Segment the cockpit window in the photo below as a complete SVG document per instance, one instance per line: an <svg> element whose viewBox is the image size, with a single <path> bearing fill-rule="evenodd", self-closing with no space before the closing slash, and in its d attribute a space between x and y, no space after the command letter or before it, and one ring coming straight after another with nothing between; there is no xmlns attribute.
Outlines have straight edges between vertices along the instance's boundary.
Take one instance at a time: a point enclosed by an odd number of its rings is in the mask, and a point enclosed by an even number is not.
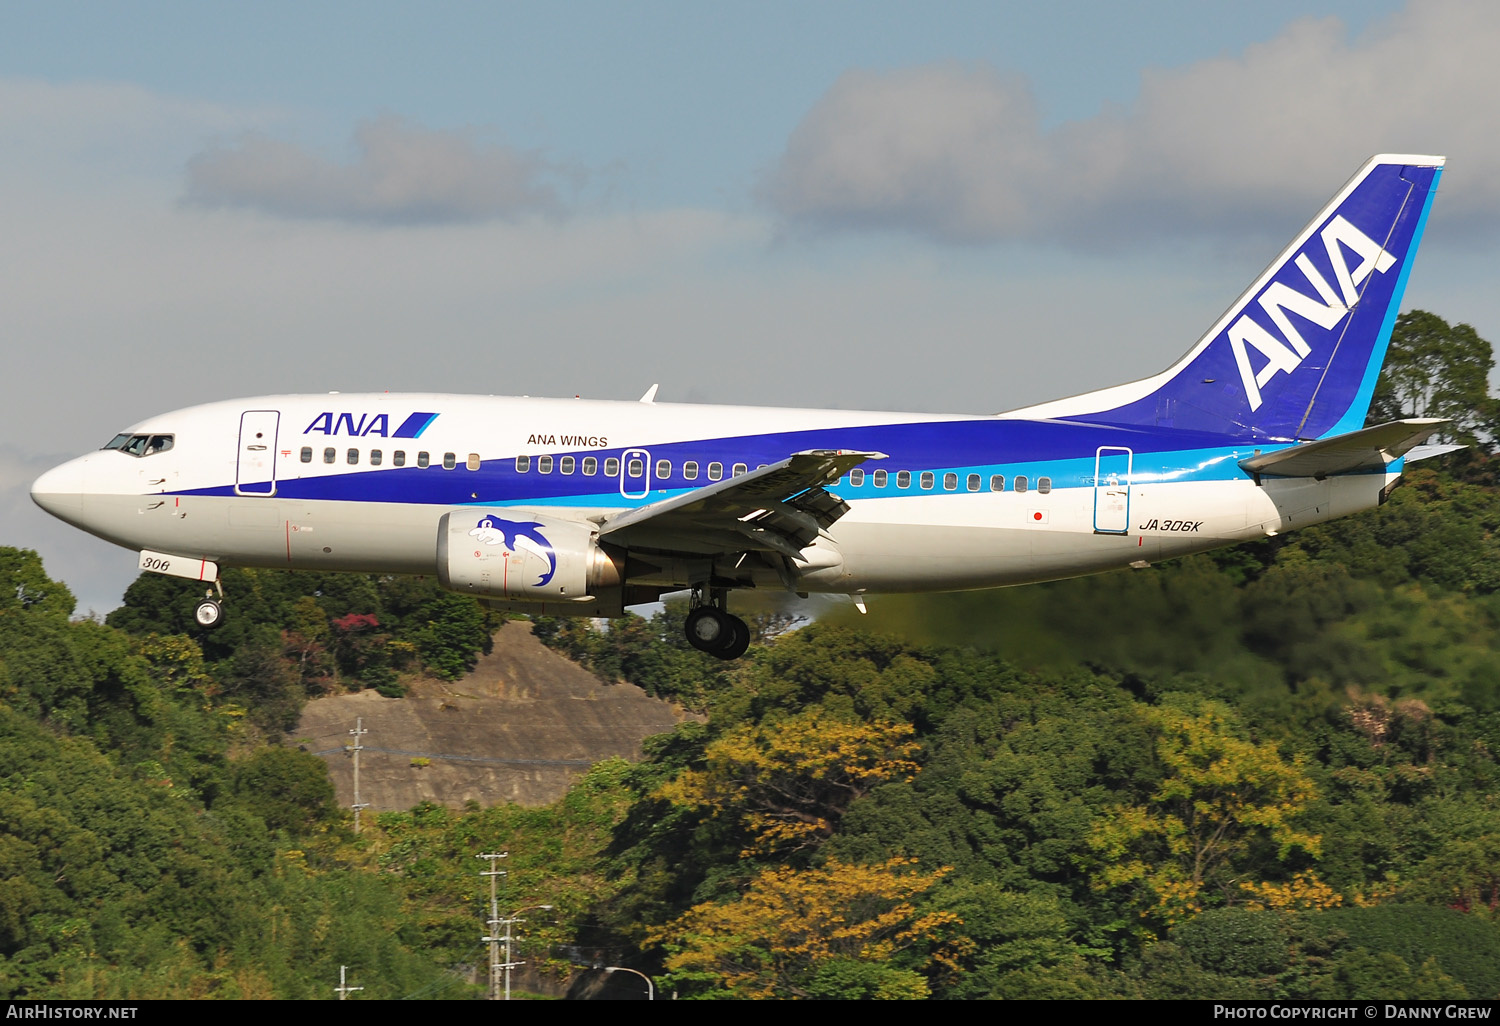
<svg viewBox="0 0 1500 1026"><path fill-rule="evenodd" d="M137 457L148 456L167 451L173 448L175 436L168 434L122 434L116 436L102 449L109 450L118 450Z"/></svg>

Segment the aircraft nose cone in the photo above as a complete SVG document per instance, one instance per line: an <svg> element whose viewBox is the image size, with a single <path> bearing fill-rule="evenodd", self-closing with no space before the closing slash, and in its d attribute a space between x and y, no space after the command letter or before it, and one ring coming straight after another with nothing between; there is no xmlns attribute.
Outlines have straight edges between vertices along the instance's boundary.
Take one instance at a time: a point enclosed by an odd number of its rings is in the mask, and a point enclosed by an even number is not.
<svg viewBox="0 0 1500 1026"><path fill-rule="evenodd" d="M30 490L33 501L47 512L69 522L76 522L83 514L84 494L83 460L73 460L45 473L34 482Z"/></svg>

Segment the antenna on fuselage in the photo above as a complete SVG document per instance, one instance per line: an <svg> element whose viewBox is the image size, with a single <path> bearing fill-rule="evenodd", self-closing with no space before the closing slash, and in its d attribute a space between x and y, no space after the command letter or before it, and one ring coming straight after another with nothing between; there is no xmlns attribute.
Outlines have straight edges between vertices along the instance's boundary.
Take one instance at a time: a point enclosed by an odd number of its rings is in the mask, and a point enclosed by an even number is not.
<svg viewBox="0 0 1500 1026"><path fill-rule="evenodd" d="M641 403L654 404L656 395L659 387L659 383L653 383L639 400Z"/></svg>

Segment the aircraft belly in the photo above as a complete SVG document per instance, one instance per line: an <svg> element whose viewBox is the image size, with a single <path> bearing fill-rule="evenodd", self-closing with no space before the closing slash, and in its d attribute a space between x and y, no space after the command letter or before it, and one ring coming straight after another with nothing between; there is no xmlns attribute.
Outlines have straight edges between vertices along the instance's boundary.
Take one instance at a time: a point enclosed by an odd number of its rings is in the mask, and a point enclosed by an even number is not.
<svg viewBox="0 0 1500 1026"><path fill-rule="evenodd" d="M1156 557L1155 543L1130 536L1094 534L1091 521L1091 489L1058 489L1048 493L990 493L933 495L859 503L830 530L842 553L845 575L838 589L825 580L814 583L814 590L937 591L989 588L1066 577L1127 565L1133 560Z"/></svg>
<svg viewBox="0 0 1500 1026"><path fill-rule="evenodd" d="M1282 478L1264 477L1260 494L1251 512L1251 521L1259 533L1277 533L1319 523L1379 505L1381 490L1400 476L1372 473L1332 477L1319 481L1313 478Z"/></svg>
<svg viewBox="0 0 1500 1026"><path fill-rule="evenodd" d="M353 503L326 501L288 502L270 498L150 495L91 495L79 525L106 540L125 547L209 558L228 565L302 569L344 569L375 573L425 574L436 572L436 525L443 511L431 506L393 503Z"/></svg>
<svg viewBox="0 0 1500 1026"><path fill-rule="evenodd" d="M373 573L424 574L435 573L438 523L446 508L404 503L357 503L333 501L306 501L284 504L270 561L260 565L312 569L355 569Z"/></svg>
<svg viewBox="0 0 1500 1026"><path fill-rule="evenodd" d="M1052 580L1144 564L1221 546L1261 534L1250 516L1259 491L1249 479L1242 481L1182 483L1147 482L1131 489L1128 530L1122 534L1095 531L1093 488L1064 488L1045 493L989 493L927 496L858 503L831 531L844 557L842 580L814 579L810 590L845 591L936 591L986 588Z"/></svg>

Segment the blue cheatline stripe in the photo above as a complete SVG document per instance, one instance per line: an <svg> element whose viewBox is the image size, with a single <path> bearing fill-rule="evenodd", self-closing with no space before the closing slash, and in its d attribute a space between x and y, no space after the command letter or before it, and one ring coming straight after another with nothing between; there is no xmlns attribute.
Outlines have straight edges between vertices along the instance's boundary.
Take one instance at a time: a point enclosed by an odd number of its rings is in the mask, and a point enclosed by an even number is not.
<svg viewBox="0 0 1500 1026"><path fill-rule="evenodd" d="M1282 443L1174 428L1101 426L1064 421L1022 421L982 418L949 422L872 425L683 440L647 445L654 459L672 463L677 472L655 483L648 497L626 498L614 476L555 473L543 476L532 461L528 472L517 472L514 456L485 459L477 470L409 467L359 468L337 473L280 474L277 489L279 499L419 504L437 506L543 506L630 508L703 487L707 480L688 481L679 471L686 462L759 465L775 463L792 453L813 449L844 448L888 453L889 459L866 462L864 483L856 488L845 479L834 489L849 500L942 494L942 474L958 473L961 486L950 495L967 493L967 474L982 475L981 491L987 491L990 475L1050 477L1054 488L1091 487L1097 447L1130 448L1134 454L1133 480L1141 483L1238 480L1246 477L1236 463L1256 450L1275 451ZM623 449L605 449L556 455L608 461L620 458ZM232 483L173 492L182 495L231 495ZM912 486L896 488L895 471L912 472ZM872 472L883 469L890 475L886 488L875 488ZM920 474L933 472L938 487L920 489Z"/></svg>
<svg viewBox="0 0 1500 1026"><path fill-rule="evenodd" d="M678 475L654 483L646 497L628 498L621 494L614 479L564 475L514 474L512 459L486 461L478 473L408 468L393 468L281 481L281 497L288 500L309 499L473 507L633 508L696 490L706 482L685 482ZM1050 477L1054 490L1094 486L1095 457L1091 455L928 467L866 464L864 483L855 487L847 475L829 489L850 501L917 496L977 494L967 491L967 475L979 474L982 493L988 493L992 474L1006 477L1006 492L1013 489L1016 476L1027 476L1033 489L1041 477ZM1248 478L1236 462L1255 451L1247 444L1234 447L1209 447L1163 452L1135 452L1131 480L1138 484L1240 480ZM959 487L951 491L941 486L946 473L958 475ZM875 487L873 470L887 469L887 485ZM897 486L897 471L907 471L912 475L908 487ZM922 472L934 474L934 487L923 489L920 484ZM194 490L185 494L225 494L225 487Z"/></svg>
<svg viewBox="0 0 1500 1026"><path fill-rule="evenodd" d="M279 481L278 495L286 501L315 500L413 504L456 507L634 508L693 491L705 482L685 482L678 475L653 484L648 496L629 498L621 494L614 478L513 473L514 459L486 460L479 472L445 471L438 468L393 468ZM864 483L855 487L847 475L829 488L847 501L988 493L991 475L1004 475L1006 492L1013 491L1016 476L1027 476L1032 490L1043 476L1051 479L1053 490L1093 487L1096 461L1092 455L948 465L895 464L895 460L866 463ZM1248 442L1232 446L1210 446L1154 452L1134 451L1130 478L1135 485L1249 480L1237 461L1253 454L1257 447ZM231 495L233 487L228 485L173 494ZM958 488L950 491L941 486L947 473L958 475ZM980 474L980 490L969 493L966 479L969 474ZM872 472L887 470L887 485L875 487ZM897 471L907 471L912 475L908 487L897 486ZM934 474L934 487L925 489L919 483L923 472Z"/></svg>
<svg viewBox="0 0 1500 1026"><path fill-rule="evenodd" d="M395 438L419 438L425 430L429 427L439 414L428 412L415 412L406 418L391 436Z"/></svg>

